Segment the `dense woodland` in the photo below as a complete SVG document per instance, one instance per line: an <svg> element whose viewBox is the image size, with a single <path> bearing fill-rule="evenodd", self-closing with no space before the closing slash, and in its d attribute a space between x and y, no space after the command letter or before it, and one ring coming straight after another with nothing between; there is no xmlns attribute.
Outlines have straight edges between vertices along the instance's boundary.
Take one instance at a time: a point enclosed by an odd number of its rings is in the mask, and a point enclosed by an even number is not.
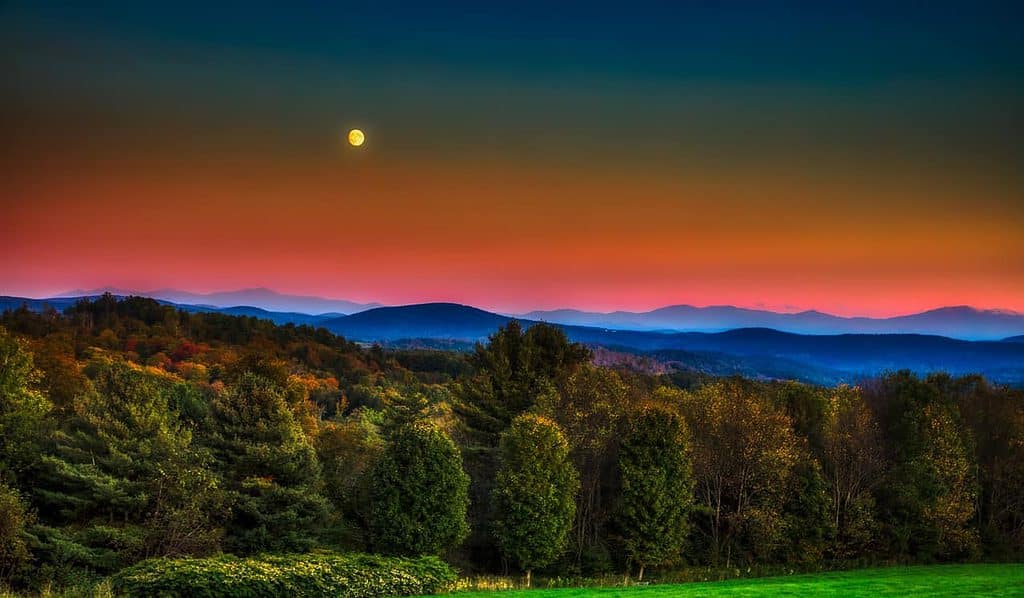
<svg viewBox="0 0 1024 598"><path fill-rule="evenodd" d="M470 353L365 348L321 329L216 314L186 313L148 299L103 297L59 312L8 311L0 319L0 584L25 589L110 574L144 559L187 555L289 553L320 550L443 557L464 572L594 576L691 566L746 567L774 564L808 568L887 562L1019 559L1024 553L1024 392L990 384L980 377L917 376L900 371L850 387L823 388L789 382L650 373L593 366L591 352L552 327L507 325Z"/></svg>

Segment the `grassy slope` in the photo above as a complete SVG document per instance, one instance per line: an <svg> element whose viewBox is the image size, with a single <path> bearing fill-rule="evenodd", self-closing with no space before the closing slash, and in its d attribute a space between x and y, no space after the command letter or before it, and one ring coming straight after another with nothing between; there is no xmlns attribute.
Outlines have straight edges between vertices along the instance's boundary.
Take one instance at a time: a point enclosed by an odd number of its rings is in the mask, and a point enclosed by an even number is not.
<svg viewBox="0 0 1024 598"><path fill-rule="evenodd" d="M1024 564L995 565L954 565L903 567L741 580L673 585L655 585L631 588L529 590L510 592L487 592L459 594L459 598L508 597L512 596L534 598L575 598L584 596L646 598L690 597L807 596L867 597L894 596L947 596L961 598L980 596L1024 596Z"/></svg>

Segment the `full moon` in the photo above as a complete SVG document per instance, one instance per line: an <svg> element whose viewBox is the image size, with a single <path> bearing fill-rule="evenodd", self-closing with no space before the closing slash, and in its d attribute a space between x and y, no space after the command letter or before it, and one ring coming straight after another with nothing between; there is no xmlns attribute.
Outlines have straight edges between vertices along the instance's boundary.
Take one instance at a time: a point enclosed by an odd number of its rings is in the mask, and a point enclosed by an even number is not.
<svg viewBox="0 0 1024 598"><path fill-rule="evenodd" d="M348 132L347 138L350 145L357 147L362 145L365 140L365 136L363 132L359 129L353 129Z"/></svg>

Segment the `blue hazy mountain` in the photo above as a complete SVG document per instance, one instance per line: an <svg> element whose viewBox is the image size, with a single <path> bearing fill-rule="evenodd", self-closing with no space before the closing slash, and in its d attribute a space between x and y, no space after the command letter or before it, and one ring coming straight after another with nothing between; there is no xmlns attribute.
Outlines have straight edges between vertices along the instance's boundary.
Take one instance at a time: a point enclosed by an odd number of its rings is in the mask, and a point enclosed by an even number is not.
<svg viewBox="0 0 1024 598"><path fill-rule="evenodd" d="M749 366L752 373L772 377L775 371L807 374L787 377L825 382L847 381L889 370L910 369L920 373L947 371L954 374L983 373L995 381L1024 383L1024 344L998 341L970 341L934 335L908 334L862 334L810 335L790 333L766 328L743 328L719 333L689 332L676 333L638 330L617 330L595 327L559 325L573 341L659 356L659 352L674 351L732 356ZM357 341L392 343L417 339L481 341L512 318L457 304L434 303L373 309L353 315L326 320L321 324L332 331ZM537 321L519 320L526 327Z"/></svg>
<svg viewBox="0 0 1024 598"><path fill-rule="evenodd" d="M687 305L675 305L644 312L621 311L606 313L590 312L568 309L529 312L520 316L524 319L571 325L625 330L718 332L740 328L770 328L781 331L805 334L929 334L972 340L999 340L1008 336L1024 334L1024 314L1000 310L983 310L965 306L945 307L914 314L887 318L843 317L816 311L785 313L725 306L696 307Z"/></svg>
<svg viewBox="0 0 1024 598"><path fill-rule="evenodd" d="M609 328L557 324L573 341L646 355L664 362L676 362L710 373L734 372L756 377L789 378L821 383L852 382L887 370L910 369L919 373L946 371L955 374L980 373L997 382L1024 385L1024 337L999 334L999 341L974 341L924 334L798 334L767 328L740 328L723 332L674 332L639 330L617 330ZM218 307L169 303L185 310L222 313L265 318L280 324L289 323L321 326L355 341L423 346L468 348L474 341L482 341L513 318L475 308L451 303L432 303L393 307L380 307L345 316L330 314L316 316L295 312L276 312L250 306ZM38 311L50 306L62 310L78 298L32 299L0 296L0 310L26 305ZM534 320L518 319L525 328L538 323Z"/></svg>
<svg viewBox="0 0 1024 598"><path fill-rule="evenodd" d="M321 325L332 331L353 340L386 342L407 339L429 339L484 340L499 327L505 325L511 318L468 306L451 303L429 303L395 307L381 307L342 317L326 320Z"/></svg>
<svg viewBox="0 0 1024 598"><path fill-rule="evenodd" d="M327 315L350 314L380 306L378 303L359 303L345 300L331 299L313 296L283 294L266 288L254 288L204 294L188 292L175 289L161 289L153 291L107 288L68 291L59 297L91 296L101 295L106 292L119 296L139 296L148 297L180 305L197 305L219 307L249 306L275 312L287 312L314 315Z"/></svg>
<svg viewBox="0 0 1024 598"><path fill-rule="evenodd" d="M188 312L221 313L228 315L253 317L270 320L277 324L289 324L319 326L322 321L338 317L344 314L332 313L317 315L294 312L275 312L256 307L246 306L217 307L209 305L198 305L180 304L165 300L155 299L161 303L173 306ZM80 296L39 299L5 296L0 296L0 311L17 309L24 306L31 310L40 312L52 308L61 312L81 299L95 299L101 295L86 295ZM121 298L131 295L114 294Z"/></svg>

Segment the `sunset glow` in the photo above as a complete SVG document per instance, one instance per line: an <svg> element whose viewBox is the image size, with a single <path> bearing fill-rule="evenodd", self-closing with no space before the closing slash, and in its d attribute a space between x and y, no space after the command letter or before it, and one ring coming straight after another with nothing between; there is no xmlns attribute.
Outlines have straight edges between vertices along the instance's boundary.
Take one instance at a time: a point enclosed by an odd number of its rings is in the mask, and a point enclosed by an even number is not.
<svg viewBox="0 0 1024 598"><path fill-rule="evenodd" d="M670 39L610 16L589 24L625 48L617 63L591 38L563 48L560 35L537 22L504 24L486 14L458 19L421 38L402 37L424 25L412 13L395 22L373 12L337 14L333 23L302 22L303 40L276 33L274 16L257 10L229 29L214 31L187 17L133 7L118 20L25 4L2 8L3 55L15 66L2 99L7 126L0 174L0 294L33 296L109 285L143 290L171 287L200 292L259 286L290 292L392 304L446 300L506 311L561 307L641 310L669 304L729 304L789 311L813 309L844 315L888 315L959 304L1024 311L1024 201L1019 136L1024 96L1020 73L997 58L1020 47L1005 18L958 24L943 16L919 24L867 21L875 46L841 34L836 14L810 16L819 31L758 33L758 16L707 13L700 30L720 31L720 55L694 58L700 44L675 31ZM336 143L347 122L372 123L373 141L355 150ZM466 41L469 58L451 58L443 27L488 31ZM537 41L527 54L512 56L517 27L526 27ZM817 52L796 52L832 31L838 44ZM963 47L964 68L946 68L942 57ZM760 49L757 75L749 73L751 47ZM358 49L365 39L378 39L372 57ZM880 51L892 55L880 68L873 61ZM937 35L912 34L924 24Z"/></svg>

